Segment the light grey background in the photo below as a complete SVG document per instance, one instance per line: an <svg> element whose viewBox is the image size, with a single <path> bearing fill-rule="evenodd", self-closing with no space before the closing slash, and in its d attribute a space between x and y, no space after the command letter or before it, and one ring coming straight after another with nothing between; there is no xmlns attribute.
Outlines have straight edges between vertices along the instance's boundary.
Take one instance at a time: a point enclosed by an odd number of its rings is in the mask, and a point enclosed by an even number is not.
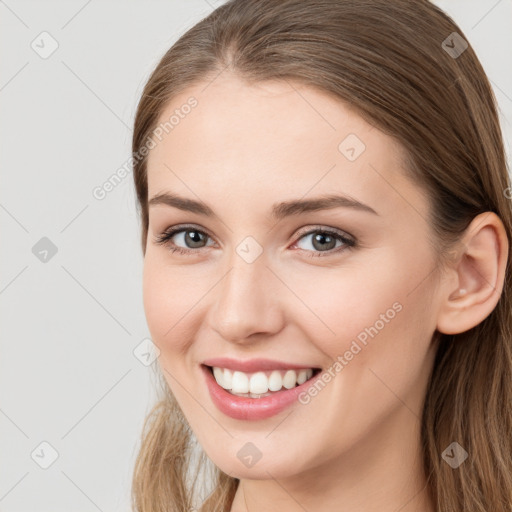
<svg viewBox="0 0 512 512"><path fill-rule="evenodd" d="M0 76L1 124L1 152L0 219L2 238L0 269L1 346L0 353L0 512L128 511L132 468L144 419L154 400L155 364L146 367L132 352L149 334L144 317L141 288L142 260L131 173L101 201L93 197L93 190L108 180L126 161L130 154L131 129L136 105L146 79L164 52L181 34L223 2L214 0L174 1L46 1L0 0L1 71ZM498 99L509 160L512 129L512 0L488 1L436 1L459 24L482 61ZM39 467L52 462L52 449L40 443L48 442L59 455L47 470ZM42 238L46 237L58 248L55 256L49 251ZM47 53L56 40L58 48L45 59Z"/></svg>

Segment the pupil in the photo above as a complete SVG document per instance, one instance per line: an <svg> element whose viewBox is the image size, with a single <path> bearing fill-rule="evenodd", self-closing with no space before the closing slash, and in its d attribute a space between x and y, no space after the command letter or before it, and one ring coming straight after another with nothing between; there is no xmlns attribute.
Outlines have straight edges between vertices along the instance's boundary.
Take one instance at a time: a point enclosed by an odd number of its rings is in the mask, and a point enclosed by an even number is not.
<svg viewBox="0 0 512 512"><path fill-rule="evenodd" d="M187 231L185 236L187 245L191 244L192 248L197 246L193 244L198 244L202 241L202 237L200 233L195 231ZM191 237L191 233L193 234Z"/></svg>
<svg viewBox="0 0 512 512"><path fill-rule="evenodd" d="M313 244L316 249L330 249L334 248L335 244L335 240L331 235L325 234L316 234L313 238ZM319 243L320 245L318 246L315 244ZM331 246L327 247L328 246L330 242Z"/></svg>

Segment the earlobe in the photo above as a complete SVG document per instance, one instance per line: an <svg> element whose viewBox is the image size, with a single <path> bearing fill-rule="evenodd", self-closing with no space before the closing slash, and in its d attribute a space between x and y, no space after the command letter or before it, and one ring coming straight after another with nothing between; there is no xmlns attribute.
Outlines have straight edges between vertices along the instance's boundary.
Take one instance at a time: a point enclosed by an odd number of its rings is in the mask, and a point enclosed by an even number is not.
<svg viewBox="0 0 512 512"><path fill-rule="evenodd" d="M451 278L441 285L440 289L443 294L438 315L437 330L445 334L457 334L468 330L482 322L494 309L502 293L509 248L509 243L504 226L500 218L492 212L484 212L474 218L457 245L458 250L451 262L451 271L455 272L456 278Z"/></svg>

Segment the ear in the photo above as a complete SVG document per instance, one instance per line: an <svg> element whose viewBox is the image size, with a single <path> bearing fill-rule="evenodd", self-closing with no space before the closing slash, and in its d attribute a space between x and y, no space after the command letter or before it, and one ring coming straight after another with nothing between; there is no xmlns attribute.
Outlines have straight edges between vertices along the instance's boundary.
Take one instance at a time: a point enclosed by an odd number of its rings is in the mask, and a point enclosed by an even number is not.
<svg viewBox="0 0 512 512"><path fill-rule="evenodd" d="M482 322L494 309L502 293L509 248L509 243L505 229L500 218L494 212L485 212L475 217L462 236L454 251L441 289L442 293L440 306L438 314L437 330L445 334L457 334L468 330Z"/></svg>

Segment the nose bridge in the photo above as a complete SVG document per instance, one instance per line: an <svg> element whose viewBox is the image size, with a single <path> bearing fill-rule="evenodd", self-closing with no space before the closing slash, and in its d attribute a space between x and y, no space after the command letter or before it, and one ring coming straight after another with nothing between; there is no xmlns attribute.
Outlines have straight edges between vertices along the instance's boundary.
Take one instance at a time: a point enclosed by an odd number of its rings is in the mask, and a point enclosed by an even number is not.
<svg viewBox="0 0 512 512"><path fill-rule="evenodd" d="M216 301L211 321L213 327L223 339L242 342L253 333L271 333L279 331L281 327L282 313L278 300L275 278L267 267L266 258L261 254L253 260L246 257L240 247L247 250L247 246L242 243L233 254L229 262L229 270L219 284L216 296Z"/></svg>

